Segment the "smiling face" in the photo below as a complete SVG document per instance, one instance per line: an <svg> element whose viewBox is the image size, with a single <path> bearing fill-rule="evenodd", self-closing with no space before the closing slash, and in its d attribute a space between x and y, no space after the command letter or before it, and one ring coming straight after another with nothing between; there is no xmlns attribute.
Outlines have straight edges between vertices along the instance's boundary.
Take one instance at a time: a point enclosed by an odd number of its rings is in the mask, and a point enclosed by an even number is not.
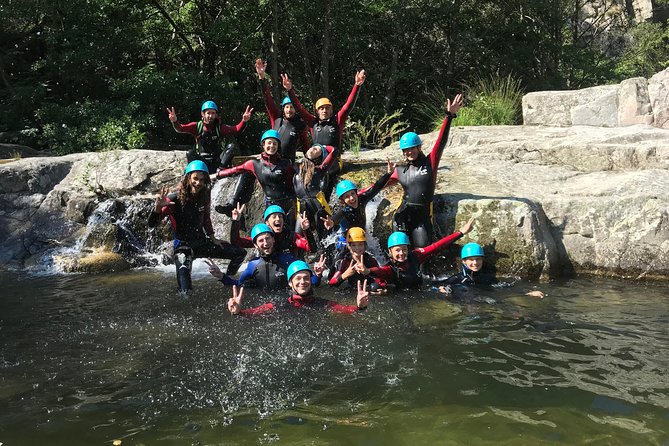
<svg viewBox="0 0 669 446"><path fill-rule="evenodd" d="M292 103L290 103L283 106L283 113L285 118L289 119L295 116L296 112L295 108Z"/></svg>
<svg viewBox="0 0 669 446"><path fill-rule="evenodd" d="M310 293L312 284L311 283L311 273L308 271L299 271L293 275L290 281L290 285L294 292L299 295L302 296L308 295Z"/></svg>
<svg viewBox="0 0 669 446"><path fill-rule="evenodd" d="M317 114L319 119L322 120L326 120L333 116L333 109L331 105L323 105L317 109Z"/></svg>
<svg viewBox="0 0 669 446"><path fill-rule="evenodd" d="M214 122L218 117L218 113L213 109L206 109L205 111L201 112L202 121L206 124L210 124Z"/></svg>
<svg viewBox="0 0 669 446"><path fill-rule="evenodd" d="M359 241L361 242L350 242L348 243L348 247L352 254L359 255L363 255L365 251L366 246L366 242Z"/></svg>
<svg viewBox="0 0 669 446"><path fill-rule="evenodd" d="M358 199L357 190L350 190L345 193L340 197L340 201L344 204L354 209L358 207L359 203Z"/></svg>
<svg viewBox="0 0 669 446"><path fill-rule="evenodd" d="M416 160L421 152L421 145L409 148L402 151L405 158L408 162L411 162Z"/></svg>
<svg viewBox="0 0 669 446"><path fill-rule="evenodd" d="M274 244L274 235L267 233L262 233L255 238L254 243L261 256L267 256L271 254L273 250Z"/></svg>
<svg viewBox="0 0 669 446"><path fill-rule="evenodd" d="M266 224L272 229L274 233L282 233L284 226L284 215L278 212L276 212L269 215L265 221Z"/></svg>
<svg viewBox="0 0 669 446"><path fill-rule="evenodd" d="M469 257L462 260L463 264L470 270L474 272L476 272L480 271L483 265L484 259L484 257L480 256L477 256L473 257Z"/></svg>
<svg viewBox="0 0 669 446"><path fill-rule="evenodd" d="M190 173L188 183L192 193L196 194L206 186L207 182L208 176L205 172L199 171L194 172Z"/></svg>
<svg viewBox="0 0 669 446"><path fill-rule="evenodd" d="M262 141L262 147L265 153L271 156L272 155L276 154L279 148L279 141L274 138L268 138Z"/></svg>
<svg viewBox="0 0 669 446"><path fill-rule="evenodd" d="M398 245L394 246L389 249L389 253L392 260L398 263L401 263L407 260L409 251L408 245L404 244L402 245Z"/></svg>

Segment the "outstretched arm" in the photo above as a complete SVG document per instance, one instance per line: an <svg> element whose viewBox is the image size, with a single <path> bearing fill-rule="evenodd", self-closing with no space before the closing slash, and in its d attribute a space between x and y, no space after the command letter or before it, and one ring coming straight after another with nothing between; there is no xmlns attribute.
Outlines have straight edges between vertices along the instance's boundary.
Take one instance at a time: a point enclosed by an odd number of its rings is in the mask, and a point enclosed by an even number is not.
<svg viewBox="0 0 669 446"><path fill-rule="evenodd" d="M442 124L439 135L429 155L430 163L435 174L433 178L436 183L436 173L442 154L447 142L452 120L456 117L456 113L460 108L462 104L462 95L457 93L452 103L450 99L446 103L447 114Z"/></svg>
<svg viewBox="0 0 669 446"><path fill-rule="evenodd" d="M281 74L283 87L286 89L293 104L302 118L309 127L313 126L318 120L315 116L310 113L306 109L297 97L293 88L292 83L289 78L287 73Z"/></svg>
<svg viewBox="0 0 669 446"><path fill-rule="evenodd" d="M420 263L424 262L429 258L441 251L454 242L459 239L472 230L475 219L472 216L468 221L461 229L445 237L434 243L423 248L417 248L412 251Z"/></svg>
<svg viewBox="0 0 669 446"><path fill-rule="evenodd" d="M361 70L356 73L354 85L347 99L346 103L342 106L337 115L337 121L341 128L344 124L348 116L355 105L356 102L359 95L360 88L365 81L366 77L365 70Z"/></svg>

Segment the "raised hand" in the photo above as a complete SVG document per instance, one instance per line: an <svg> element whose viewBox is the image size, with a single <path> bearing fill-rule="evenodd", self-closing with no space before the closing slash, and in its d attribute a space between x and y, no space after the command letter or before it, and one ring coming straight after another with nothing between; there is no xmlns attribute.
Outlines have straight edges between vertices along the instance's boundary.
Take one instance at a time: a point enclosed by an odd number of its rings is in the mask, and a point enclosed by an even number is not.
<svg viewBox="0 0 669 446"><path fill-rule="evenodd" d="M243 114L242 118L244 122L248 122L250 120L252 112L254 109L247 105L245 112Z"/></svg>
<svg viewBox="0 0 669 446"><path fill-rule="evenodd" d="M235 285L233 285L232 290L232 297L228 299L227 305L230 313L234 315L238 314L241 310L241 304L243 297L244 288L242 287L239 288Z"/></svg>
<svg viewBox="0 0 669 446"><path fill-rule="evenodd" d="M325 217L320 217L321 222L322 221L325 228L325 229L330 230L334 227L335 224L330 215L329 214Z"/></svg>
<svg viewBox="0 0 669 446"><path fill-rule="evenodd" d="M217 181L219 179L217 173L215 173L210 175L210 181L213 183Z"/></svg>
<svg viewBox="0 0 669 446"><path fill-rule="evenodd" d="M358 71L355 76L355 84L356 86L360 86L364 83L366 79L365 71L364 69L359 71Z"/></svg>
<svg viewBox="0 0 669 446"><path fill-rule="evenodd" d="M219 267L214 262L211 258L204 259L204 261L207 265L208 265L210 274L219 280L223 278L223 274Z"/></svg>
<svg viewBox="0 0 669 446"><path fill-rule="evenodd" d="M163 207L168 206L173 206L175 203L171 202L167 196L169 192L169 186L163 186L160 190L158 196L156 197L156 201L154 207L154 212L161 213Z"/></svg>
<svg viewBox="0 0 669 446"><path fill-rule="evenodd" d="M457 114L458 110L462 107L463 99L462 94L457 94L451 103L451 99L447 99L446 109L449 114Z"/></svg>
<svg viewBox="0 0 669 446"><path fill-rule="evenodd" d="M354 259L352 259L351 263L346 270L342 273L341 278L343 279L347 279L352 276L356 273L356 271L355 267L358 262Z"/></svg>
<svg viewBox="0 0 669 446"><path fill-rule="evenodd" d="M359 274L365 275L369 275L370 274L370 270L364 265L364 262L360 261L361 262L356 261L354 265L354 267L355 271Z"/></svg>
<svg viewBox="0 0 669 446"><path fill-rule="evenodd" d="M168 117L171 122L173 123L177 122L177 116L175 110L175 108L174 107L168 108L170 107L166 108L166 109L168 113Z"/></svg>
<svg viewBox="0 0 669 446"><path fill-rule="evenodd" d="M463 235L466 234L468 234L473 229L473 225L475 221L474 217L472 217L461 227L460 231Z"/></svg>
<svg viewBox="0 0 669 446"><path fill-rule="evenodd" d="M395 170L396 166L396 162L391 162L389 158L387 158L387 173L390 174Z"/></svg>
<svg viewBox="0 0 669 446"><path fill-rule="evenodd" d="M367 290L367 278L362 283L358 279L357 286L357 304L358 308L367 308L369 301L369 293Z"/></svg>
<svg viewBox="0 0 669 446"><path fill-rule="evenodd" d="M310 222L307 216L307 212L305 210L304 212L300 214L300 219L301 217L300 224L303 231L306 231L310 229Z"/></svg>
<svg viewBox="0 0 669 446"><path fill-rule="evenodd" d="M285 90L291 90L293 87L291 82L287 73L282 73L280 75L282 79L282 85Z"/></svg>
<svg viewBox="0 0 669 446"><path fill-rule="evenodd" d="M319 277L321 277L325 269L326 260L324 255L321 255L319 261L315 263L314 262L313 268L312 268L315 274Z"/></svg>
<svg viewBox="0 0 669 446"><path fill-rule="evenodd" d="M231 214L231 219L234 221L238 221L243 213L245 209L245 204L240 204L242 203L237 202L235 208L232 209Z"/></svg>
<svg viewBox="0 0 669 446"><path fill-rule="evenodd" d="M264 79L266 75L266 70L267 64L266 62L259 58L260 59L256 59L255 64L256 73L257 73L260 80Z"/></svg>

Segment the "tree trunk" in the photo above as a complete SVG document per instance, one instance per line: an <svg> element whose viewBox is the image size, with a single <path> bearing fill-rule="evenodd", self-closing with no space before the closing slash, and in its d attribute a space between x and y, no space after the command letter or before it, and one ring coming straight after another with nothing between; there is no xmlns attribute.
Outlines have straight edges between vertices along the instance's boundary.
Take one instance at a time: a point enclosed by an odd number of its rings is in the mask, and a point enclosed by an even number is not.
<svg viewBox="0 0 669 446"><path fill-rule="evenodd" d="M326 97L329 95L329 63L330 49L331 27L331 10L332 0L326 0L325 13L323 27L323 43L321 55L320 80L321 93L318 95Z"/></svg>
<svg viewBox="0 0 669 446"><path fill-rule="evenodd" d="M168 22L172 27L174 31L184 43L196 67L200 62L194 49L188 40L184 32L177 25L166 10L161 5L158 0L150 0L159 12Z"/></svg>
<svg viewBox="0 0 669 446"><path fill-rule="evenodd" d="M279 54L278 46L279 28L279 5L277 0L272 3L272 12L273 18L272 22L271 45L270 52L272 56L271 61L271 70L273 82L273 95L275 99L280 100L282 91L281 86L281 82L279 76L278 62Z"/></svg>

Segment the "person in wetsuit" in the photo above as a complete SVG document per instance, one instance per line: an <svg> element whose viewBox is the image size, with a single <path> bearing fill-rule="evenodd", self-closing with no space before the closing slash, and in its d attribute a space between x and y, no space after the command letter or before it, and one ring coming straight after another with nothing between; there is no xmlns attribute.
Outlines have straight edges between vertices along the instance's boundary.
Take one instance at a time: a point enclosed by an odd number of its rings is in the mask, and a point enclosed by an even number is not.
<svg viewBox="0 0 669 446"><path fill-rule="evenodd" d="M410 240L407 234L400 232L393 232L388 239L388 252L391 262L381 267L375 267L369 268L371 275L387 282L395 284L397 289L405 289L419 286L422 282L423 276L420 266L430 258L472 230L475 218L471 218L459 231L453 233L426 247L417 247L410 251Z"/></svg>
<svg viewBox="0 0 669 446"><path fill-rule="evenodd" d="M260 159L251 159L237 166L219 171L211 176L212 181L229 176L248 172L253 174L263 189L265 196L265 206L278 205L284 210L288 224L293 228L296 218L296 198L293 183L294 170L290 160L279 158L280 144L280 136L276 130L266 130L260 140L262 151Z"/></svg>
<svg viewBox="0 0 669 446"><path fill-rule="evenodd" d="M307 125L311 128L312 143L336 147L336 162L332 164L328 172L328 177L324 191L325 197L329 199L341 168L342 136L346 120L356 101L361 87L364 83L366 78L365 70L361 70L356 73L353 87L346 102L337 113L334 112L333 105L330 99L323 97L317 100L315 104L316 116L309 113L299 100L293 88L292 82L286 73L281 75L284 89L288 91L290 99Z"/></svg>
<svg viewBox="0 0 669 446"><path fill-rule="evenodd" d="M173 246L178 285L180 291L186 292L192 290L191 271L192 261L198 257L209 257L231 259L227 269L228 274L235 274L244 260L246 253L244 249L216 239L210 216L211 191L207 165L202 160L196 160L188 163L177 193L169 193L166 187L162 189L156 199L153 211L149 216L148 225L153 228L165 217L169 217L174 234Z"/></svg>
<svg viewBox="0 0 669 446"><path fill-rule="evenodd" d="M352 227L346 232L347 250L336 260L329 282L330 286L337 287L346 281L350 287L354 288L359 281L367 280L369 287L369 291L375 294L379 294L385 291L385 282L378 278L368 278L371 268L379 266L378 262L370 253L366 252L367 240L365 230L359 227Z"/></svg>
<svg viewBox="0 0 669 446"><path fill-rule="evenodd" d="M316 228L320 241L326 236L326 229L322 220L332 213L323 191L327 177L327 171L335 160L335 150L333 146L323 146L319 144L313 146L307 150L298 170L293 177L293 181L298 203L298 214L305 214L311 227ZM295 232L301 232L302 217L299 217L295 227Z"/></svg>
<svg viewBox="0 0 669 446"><path fill-rule="evenodd" d="M407 162L405 166L396 166L383 188L399 182L404 192L401 204L395 214L393 227L394 231L400 231L408 234L414 247L424 247L431 243L433 239L432 207L433 205L437 171L442 154L446 145L451 124L462 104L462 96L458 94L453 101L447 100L447 114L442 124L439 135L428 157L421 152L422 142L419 136L413 132L406 132L400 139L399 146Z"/></svg>
<svg viewBox="0 0 669 446"><path fill-rule="evenodd" d="M246 123L250 120L253 109L248 105L242 116L242 120L235 126L222 124L218 112L218 106L212 101L208 100L201 105L201 121L184 124L179 123L174 107L167 108L168 117L176 132L191 134L195 140L195 147L187 152L187 161L200 160L204 161L208 167L210 175L222 167L229 167L236 147L236 141L231 142L223 151L223 137L227 135L237 135L246 128Z"/></svg>
<svg viewBox="0 0 669 446"><path fill-rule="evenodd" d="M356 305L346 305L316 297L313 292L313 276L322 274L324 267L324 259L314 266L313 272L308 264L299 260L290 264L287 271L289 285L293 294L282 304L278 305L267 303L254 308L242 309L243 288L239 289L234 285L232 297L228 301L228 309L231 314L235 315L239 314L250 315L262 314L274 311L278 307L283 309L309 307L323 308L338 313L350 314L367 308L369 294L366 290L366 283L358 282L358 289L356 299Z"/></svg>
<svg viewBox="0 0 669 446"><path fill-rule="evenodd" d="M302 234L295 233L286 226L285 221L285 213L281 207L276 205L271 205L264 211L263 220L272 230L274 234L275 244L275 250L280 253L291 254L296 257L301 258L308 252L316 252L316 242L313 236L308 220L302 219ZM243 211L244 205L238 205L232 213L232 221L230 229L230 241L235 245L245 248L254 246L252 238L248 237L240 237L239 232L239 217Z"/></svg>
<svg viewBox="0 0 669 446"><path fill-rule="evenodd" d="M235 280L226 274L223 274L216 264L210 259L206 261L209 267L209 272L225 285L249 286L268 291L285 289L288 285L286 274L286 269L296 258L289 254L277 252L274 233L270 227L265 224L261 223L255 225L251 231L251 238L258 254L248 262L245 270L240 274L239 279Z"/></svg>

